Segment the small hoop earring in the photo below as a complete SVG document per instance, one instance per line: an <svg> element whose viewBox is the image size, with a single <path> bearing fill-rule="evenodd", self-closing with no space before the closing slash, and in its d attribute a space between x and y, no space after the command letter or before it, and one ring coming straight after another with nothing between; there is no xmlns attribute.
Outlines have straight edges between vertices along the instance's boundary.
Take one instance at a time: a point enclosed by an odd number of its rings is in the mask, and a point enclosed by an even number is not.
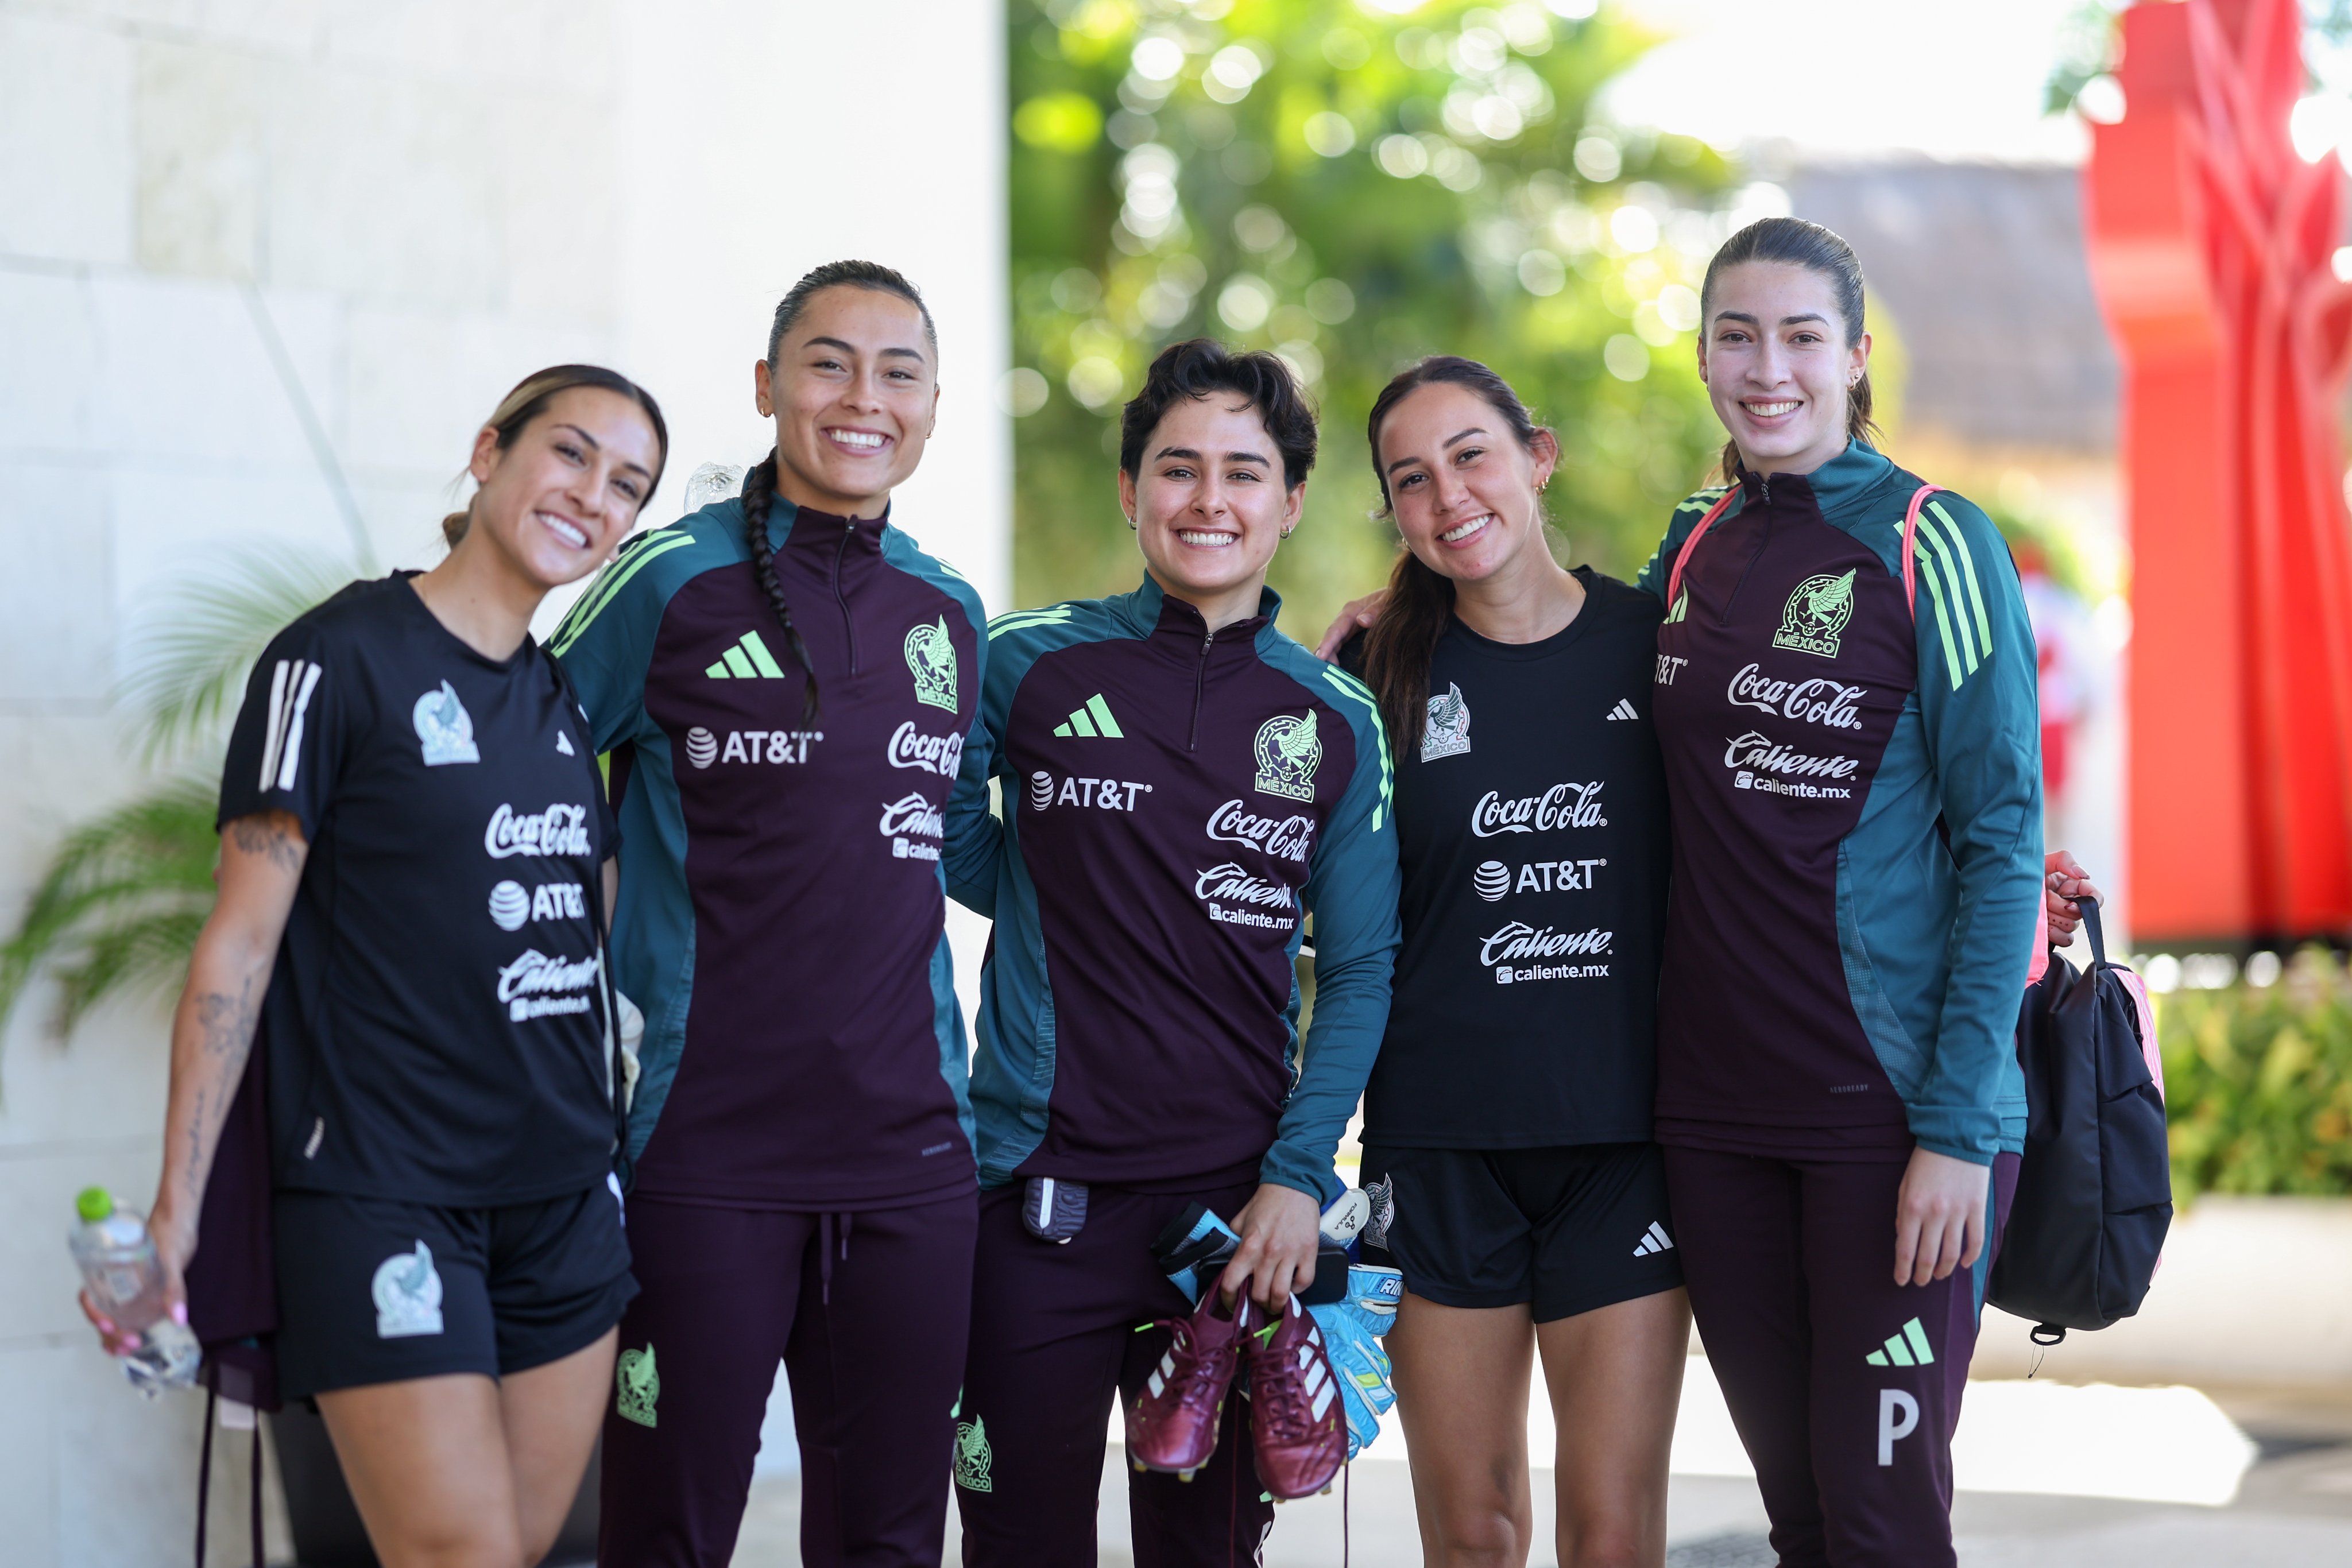
<svg viewBox="0 0 2352 1568"><path fill-rule="evenodd" d="M1281 539L1287 539L1295 530L1294 528L1286 528L1280 531L1278 538Z"/></svg>

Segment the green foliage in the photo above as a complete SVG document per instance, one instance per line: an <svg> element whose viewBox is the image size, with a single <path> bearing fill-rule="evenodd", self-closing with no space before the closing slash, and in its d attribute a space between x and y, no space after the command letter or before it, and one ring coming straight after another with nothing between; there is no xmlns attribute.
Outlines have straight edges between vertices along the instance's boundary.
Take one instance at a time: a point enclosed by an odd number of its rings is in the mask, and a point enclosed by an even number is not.
<svg viewBox="0 0 2352 1568"><path fill-rule="evenodd" d="M71 831L44 869L16 929L0 946L0 1023L5 1023L33 981L45 974L58 986L53 1029L61 1039L99 1003L114 996L165 991L179 983L214 899L218 845L213 824L225 733L252 664L275 632L349 580L349 568L331 559L255 550L229 556L209 574L181 581L156 604L131 642L130 673L119 695L134 717L134 744L146 761L175 766L155 789Z"/></svg>
<svg viewBox="0 0 2352 1568"><path fill-rule="evenodd" d="M179 779L71 832L44 872L17 930L0 949L0 1019L6 1019L35 974L46 970L58 987L54 1030L62 1038L100 1001L112 995L164 990L181 979L198 933L214 902L217 845L212 824L217 789L207 780Z"/></svg>
<svg viewBox="0 0 2352 1568"><path fill-rule="evenodd" d="M142 754L150 762L219 747L221 729L232 717L253 664L274 634L352 580L349 565L331 559L254 550L231 557L213 572L187 579L170 591L132 637L121 698L138 716Z"/></svg>
<svg viewBox="0 0 2352 1568"><path fill-rule="evenodd" d="M1005 385L1016 422L1016 598L1022 604L1131 588L1141 568L1115 502L1116 413L1165 344L1201 333L1285 354L1318 396L1325 440L1304 523L1273 568L1292 633L1311 636L1339 604L1383 577L1393 549L1360 432L1377 391L1401 365L1429 352L1464 353L1492 363L1560 434L1566 460L1547 497L1576 558L1628 576L1648 557L1672 505L1700 482L1720 438L1692 363L1698 272L1725 228L1718 207L1733 176L1723 157L1698 141L1611 128L1593 115L1596 91L1652 42L1630 25L1576 0L1486 7L1436 0L1414 7L1346 0L1009 0L1015 371Z"/></svg>
<svg viewBox="0 0 2352 1568"><path fill-rule="evenodd" d="M2352 976L2326 949L2313 947L2298 956L2279 984L2177 992L2155 999L2165 1062L2174 1183L2179 1200L2203 1190L2238 1194L2352 1194Z"/></svg>

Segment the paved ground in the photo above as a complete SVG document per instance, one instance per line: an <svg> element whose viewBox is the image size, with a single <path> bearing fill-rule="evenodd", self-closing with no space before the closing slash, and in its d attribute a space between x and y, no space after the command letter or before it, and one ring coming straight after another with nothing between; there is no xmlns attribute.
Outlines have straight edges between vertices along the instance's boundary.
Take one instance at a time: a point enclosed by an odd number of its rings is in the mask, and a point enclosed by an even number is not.
<svg viewBox="0 0 2352 1568"><path fill-rule="evenodd" d="M2352 1563L2352 1398L2345 1395L2207 1387L2205 1391L2260 1445L2263 1457L2246 1476L2236 1502L2222 1508L2183 1507L2060 1496L1962 1492L1954 1511L1962 1568L2342 1568ZM1772 1568L1761 1505L1750 1480L1676 1476L1670 1502L1670 1568ZM1409 1476L1400 1461L1368 1460L1351 1469L1345 1521L1354 1568L1407 1568L1421 1562ZM1342 1562L1342 1499L1336 1495L1283 1507L1266 1556L1267 1568L1338 1568ZM735 1562L743 1568L780 1568L797 1563L797 1483L783 1476L758 1482ZM1123 1469L1108 1463L1100 1518L1103 1568L1129 1565ZM1538 1540L1549 1541L1549 1470L1537 1473ZM1556 1561L1546 1544L1529 1558L1533 1568L1546 1568ZM948 1563L959 1561L950 1513Z"/></svg>

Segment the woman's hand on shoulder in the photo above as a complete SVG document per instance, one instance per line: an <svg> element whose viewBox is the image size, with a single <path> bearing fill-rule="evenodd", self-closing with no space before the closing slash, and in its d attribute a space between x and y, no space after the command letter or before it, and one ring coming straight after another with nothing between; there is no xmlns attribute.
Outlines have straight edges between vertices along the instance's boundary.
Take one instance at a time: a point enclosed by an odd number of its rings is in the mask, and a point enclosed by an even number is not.
<svg viewBox="0 0 2352 1568"><path fill-rule="evenodd" d="M2087 897L2104 907L2107 896L2090 880L2086 872L2068 851L2058 850L2045 855L2044 896L2051 942L2056 946L2070 946L2083 916L2078 900Z"/></svg>
<svg viewBox="0 0 2352 1568"><path fill-rule="evenodd" d="M1381 590L1349 602L1334 620L1315 648L1316 655L1327 663L1335 661L1342 645L1360 630L1369 628L1377 619L1388 598L1387 590Z"/></svg>

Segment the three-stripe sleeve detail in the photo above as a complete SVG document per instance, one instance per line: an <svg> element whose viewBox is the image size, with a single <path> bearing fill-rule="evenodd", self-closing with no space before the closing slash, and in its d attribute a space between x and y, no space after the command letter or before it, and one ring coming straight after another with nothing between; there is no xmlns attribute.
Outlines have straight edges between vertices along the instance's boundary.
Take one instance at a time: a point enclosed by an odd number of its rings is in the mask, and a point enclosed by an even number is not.
<svg viewBox="0 0 2352 1568"><path fill-rule="evenodd" d="M1914 550L1920 563L1918 578L1930 591L1951 686L1956 691L1992 653L1989 617L1974 560L1958 527L1940 505L1931 501L1920 513Z"/></svg>
<svg viewBox="0 0 2352 1568"><path fill-rule="evenodd" d="M315 663L298 659L277 661L272 676L268 727L258 781L261 789L291 789L298 771L308 706L321 676L323 668Z"/></svg>
<svg viewBox="0 0 2352 1568"><path fill-rule="evenodd" d="M560 624L549 646L558 657L567 653L628 581L651 560L663 554L694 542L692 533L656 530L639 537L638 543L605 570Z"/></svg>
<svg viewBox="0 0 2352 1568"><path fill-rule="evenodd" d="M1381 802L1375 807L1371 826L1376 832L1381 829L1387 814L1392 808L1392 763L1378 704L1367 687L1343 671L1328 667L1323 672L1325 678L1342 695L1364 706L1370 716L1374 737L1374 745L1381 765Z"/></svg>
<svg viewBox="0 0 2352 1568"><path fill-rule="evenodd" d="M1031 627L1067 622L1072 617L1072 609L1067 604L1044 609L1003 613L988 622L987 634L991 641L1001 635Z"/></svg>

